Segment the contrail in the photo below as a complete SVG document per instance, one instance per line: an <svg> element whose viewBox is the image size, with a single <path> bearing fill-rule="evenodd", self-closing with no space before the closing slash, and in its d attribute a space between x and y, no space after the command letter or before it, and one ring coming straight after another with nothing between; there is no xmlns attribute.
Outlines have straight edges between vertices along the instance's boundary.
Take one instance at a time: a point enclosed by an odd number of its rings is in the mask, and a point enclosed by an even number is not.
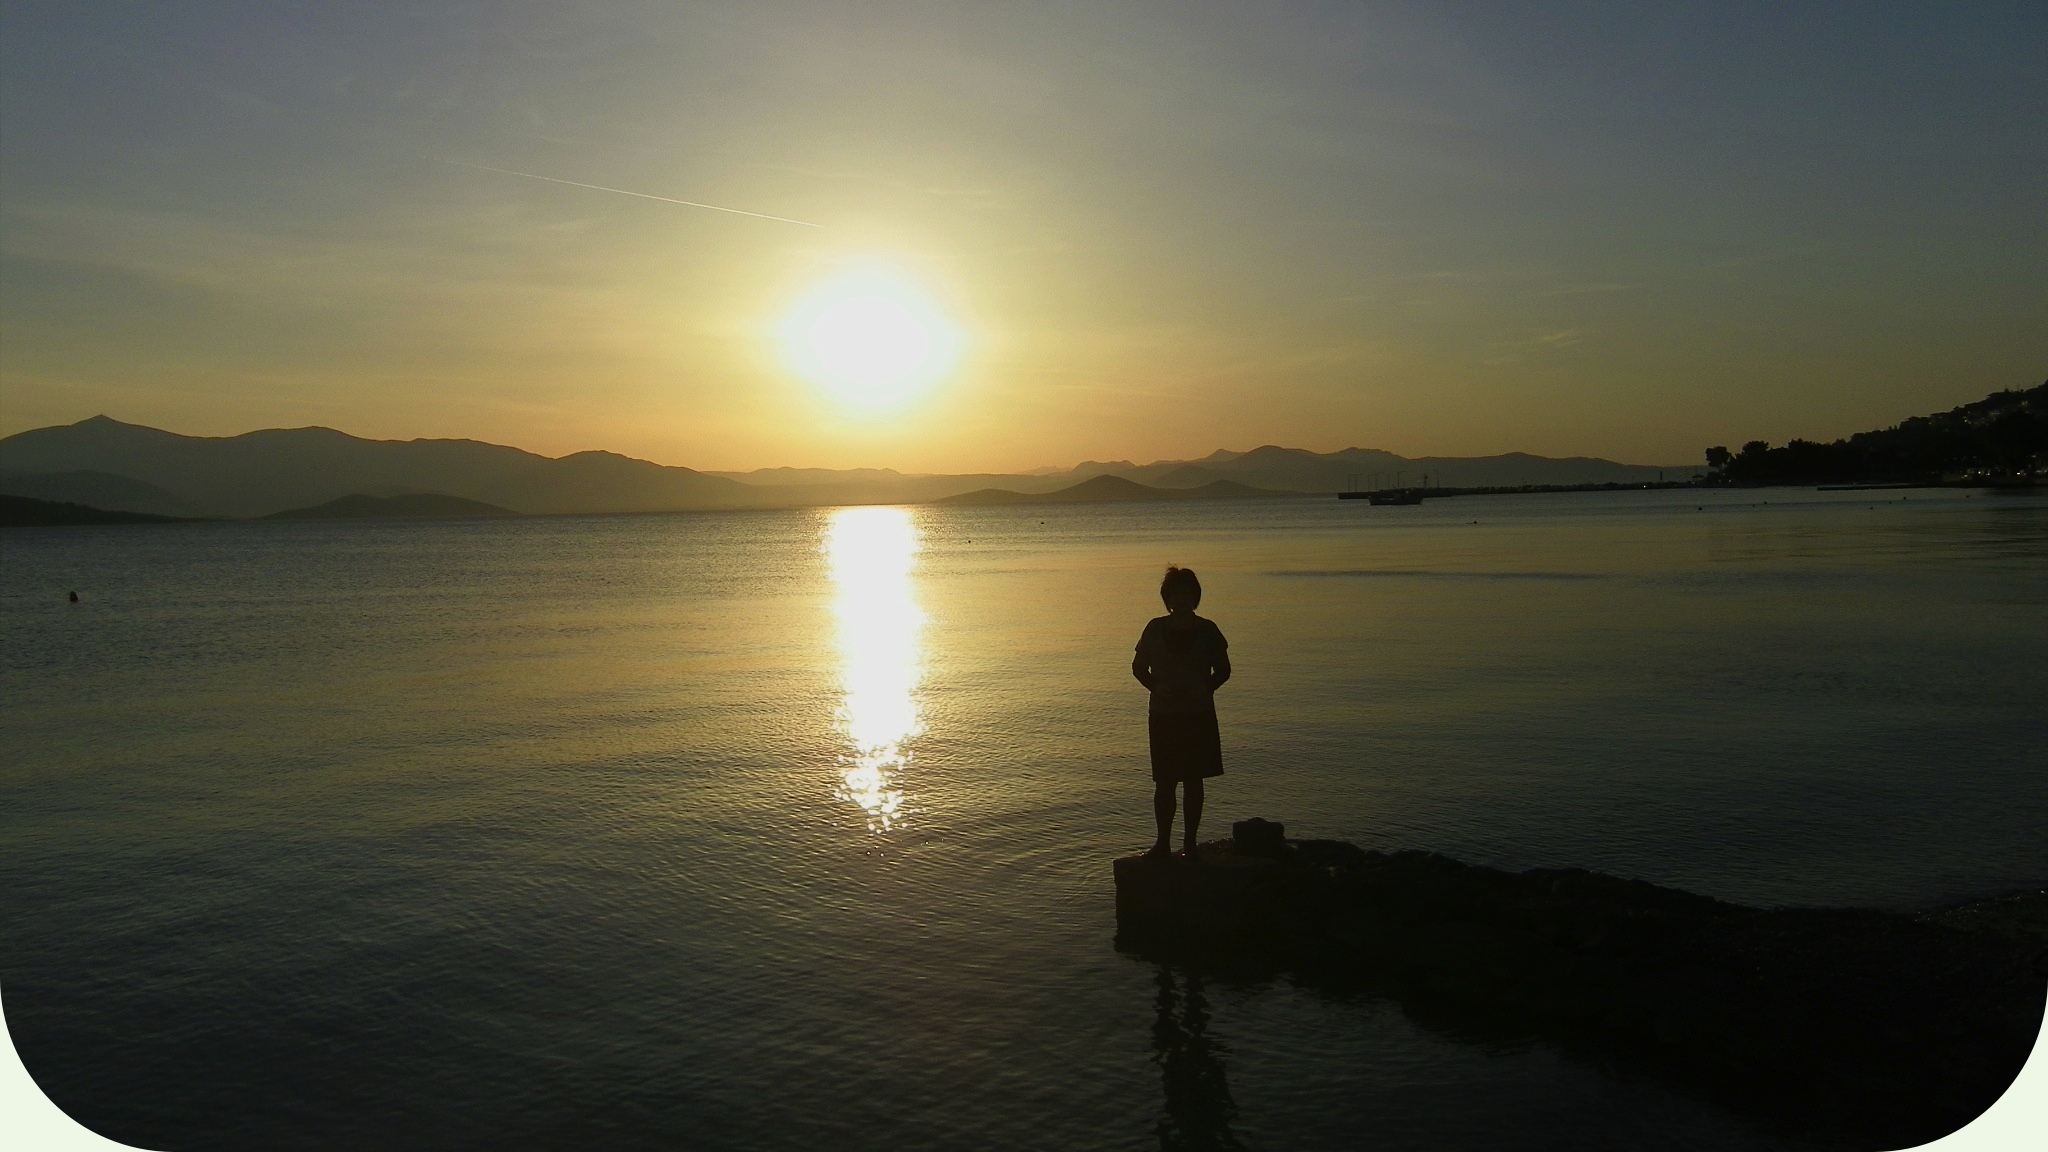
<svg viewBox="0 0 2048 1152"><path fill-rule="evenodd" d="M448 164L475 169L519 176L532 179L675 204L817 228L825 227L820 224L779 216L609 187L478 164L447 160Z"/></svg>

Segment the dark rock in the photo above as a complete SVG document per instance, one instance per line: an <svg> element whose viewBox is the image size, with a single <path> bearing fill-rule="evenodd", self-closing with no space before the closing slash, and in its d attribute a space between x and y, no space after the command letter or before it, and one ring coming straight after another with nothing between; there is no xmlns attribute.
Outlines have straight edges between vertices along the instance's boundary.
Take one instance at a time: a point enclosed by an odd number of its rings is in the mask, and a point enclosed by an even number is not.
<svg viewBox="0 0 2048 1152"><path fill-rule="evenodd" d="M1753 909L1651 884L1579 870L1536 870L1515 875L1416 850L1383 855L1337 841L1270 841L1263 820L1236 824L1233 839L1203 845L1191 863L1132 856L1115 862L1120 941L1142 952L1268 970L1338 987L1366 987L1394 996L1416 1013L1459 1021L1459 1027L1547 1036L1574 1050L1660 1070L1742 1107L1762 1109L1804 1133L1866 1147L1900 1147L1934 1140L1975 1118L2009 1086L2032 1050L2048 995L2048 892L2024 893L1917 916L1851 909Z"/></svg>
<svg viewBox="0 0 2048 1152"><path fill-rule="evenodd" d="M1234 823L1232 827L1232 845L1237 854L1278 858L1286 854L1287 848L1284 833L1284 825L1255 817L1251 819Z"/></svg>
<svg viewBox="0 0 2048 1152"><path fill-rule="evenodd" d="M1200 846L1190 858L1144 854L1114 861L1118 922L1140 932L1176 933L1211 938L1245 938L1271 928L1270 903L1284 881L1287 869L1280 861L1235 853L1225 841Z"/></svg>

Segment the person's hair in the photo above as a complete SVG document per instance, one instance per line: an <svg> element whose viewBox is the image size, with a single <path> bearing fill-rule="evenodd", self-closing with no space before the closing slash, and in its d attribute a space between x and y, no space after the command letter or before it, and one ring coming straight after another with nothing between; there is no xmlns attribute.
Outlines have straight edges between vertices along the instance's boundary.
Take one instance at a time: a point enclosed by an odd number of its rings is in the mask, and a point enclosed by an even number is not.
<svg viewBox="0 0 2048 1152"><path fill-rule="evenodd" d="M1174 590L1183 590L1191 593L1198 604L1202 594L1201 586L1195 572L1191 569L1168 565L1160 585L1159 592L1163 602Z"/></svg>

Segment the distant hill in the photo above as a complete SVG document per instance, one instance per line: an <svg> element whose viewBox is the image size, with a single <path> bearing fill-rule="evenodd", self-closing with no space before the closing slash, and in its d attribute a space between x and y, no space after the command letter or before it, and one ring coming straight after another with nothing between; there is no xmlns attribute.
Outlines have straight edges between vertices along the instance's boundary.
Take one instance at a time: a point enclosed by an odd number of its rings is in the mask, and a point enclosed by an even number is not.
<svg viewBox="0 0 2048 1152"><path fill-rule="evenodd" d="M985 488L940 498L930 503L950 505L996 505L1041 502L1047 499L1047 494L1030 494L996 488Z"/></svg>
<svg viewBox="0 0 2048 1152"><path fill-rule="evenodd" d="M1859 433L1828 444L1797 439L1777 449L1755 440L1732 454L1725 446L1708 449L1706 456L1717 477L1730 483L1794 483L1924 481L1944 479L2022 480L2048 471L2048 381L2031 389L2002 391L1944 413L1912 418L1890 428Z"/></svg>
<svg viewBox="0 0 2048 1152"><path fill-rule="evenodd" d="M437 493L410 493L382 498L354 493L316 506L271 513L268 519L318 520L343 519L454 519L516 516L520 514L496 505Z"/></svg>
<svg viewBox="0 0 2048 1152"><path fill-rule="evenodd" d="M59 472L0 472L0 494L23 496L45 501L84 505L97 509L182 517L194 516L201 511L188 501L158 486L124 476L100 471L79 470Z"/></svg>
<svg viewBox="0 0 2048 1152"><path fill-rule="evenodd" d="M1253 488L1225 480L1219 480L1194 488L1161 488L1142 484L1106 473L1063 489L1042 493L1024 493L1006 489L990 488L943 498L934 502L952 505L989 505L1031 503L1092 503L1289 496L1298 494Z"/></svg>
<svg viewBox="0 0 2048 1152"><path fill-rule="evenodd" d="M1198 465L1182 465L1154 478L1156 486L1171 488L1192 488L1220 481L1224 479L1214 471Z"/></svg>
<svg viewBox="0 0 2048 1152"><path fill-rule="evenodd" d="M1199 460L1163 460L1147 463L1086 461L1071 468L1035 470L1031 473L962 475L900 475L881 470L776 469L775 492L792 502L819 503L928 502L991 488L1040 496L1104 474L1155 487L1194 488L1222 479L1256 488L1322 494L1366 486L1420 485L1427 474L1431 485L1468 487L1652 482L1660 479L1683 480L1706 470L1698 465L1633 465L1595 458L1550 458L1518 453L1487 457L1404 457L1379 450L1352 448L1326 454L1268 445L1246 452L1219 450ZM751 481L764 473L727 473Z"/></svg>
<svg viewBox="0 0 2048 1152"><path fill-rule="evenodd" d="M140 513L102 509L73 503L49 501L0 493L0 527L29 527L108 524L173 523L179 518Z"/></svg>
<svg viewBox="0 0 2048 1152"><path fill-rule="evenodd" d="M326 428L270 429L226 437L186 436L97 416L74 424L31 430L0 440L0 491L103 507L164 514L254 517L317 506L351 495L386 497L412 493L439 493L523 513L621 512L927 502L960 496L984 503L1002 499L993 490L1041 497L1105 475L1157 489L1197 491L1221 481L1270 492L1328 493L1359 486L1431 483L1438 486L1507 486L1527 484L1627 483L1686 478L1698 469L1629 465L1591 458L1553 459L1522 454L1475 458L1406 458L1379 450L1352 448L1326 454L1269 445L1243 452L1220 450L1198 460L1092 462L1029 474L906 475L889 469L772 468L748 473L706 473L593 450L554 459L503 445L461 439L369 440Z"/></svg>
<svg viewBox="0 0 2048 1152"><path fill-rule="evenodd" d="M1036 494L1073 484L1076 479L1063 471L1059 476L1048 477L999 473L961 474L902 474L876 477L881 470L861 469L843 470L805 469L802 480L765 482L754 489L764 506L793 507L863 504L925 503L985 488L1000 487Z"/></svg>
<svg viewBox="0 0 2048 1152"><path fill-rule="evenodd" d="M1355 488L1421 484L1425 475L1431 485L1467 487L1599 483L1640 483L1664 478L1681 480L1702 469L1695 466L1630 465L1592 457L1551 458L1519 453L1482 457L1405 457L1375 449L1349 448L1327 454L1266 444L1246 452L1218 451L1198 461L1162 461L1143 466L1081 465L1141 482L1177 486L1203 474L1262 488L1325 494Z"/></svg>
<svg viewBox="0 0 2048 1152"><path fill-rule="evenodd" d="M315 505L353 494L394 495L409 492L439 492L527 513L641 511L754 506L763 502L762 490L727 479L605 452L586 452L555 458L472 440L370 441L325 428L270 429L229 437L192 437L98 417L74 424L33 430L0 440L0 469L16 472L102 472L156 486L209 513L253 517Z"/></svg>
<svg viewBox="0 0 2048 1152"><path fill-rule="evenodd" d="M853 483L896 483L910 478L894 469L857 468L851 469L800 468L783 466L756 469L748 472L730 472L708 471L703 474L726 478L752 485L767 487Z"/></svg>

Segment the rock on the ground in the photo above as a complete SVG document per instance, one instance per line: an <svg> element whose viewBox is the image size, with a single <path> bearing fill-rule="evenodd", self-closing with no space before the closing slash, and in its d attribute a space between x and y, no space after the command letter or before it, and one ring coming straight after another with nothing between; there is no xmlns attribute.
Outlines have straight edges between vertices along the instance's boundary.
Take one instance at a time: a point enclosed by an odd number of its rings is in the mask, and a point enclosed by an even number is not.
<svg viewBox="0 0 2048 1152"><path fill-rule="evenodd" d="M1757 909L1584 870L1538 870L1514 874L1417 851L1381 854L1336 841L1296 840L1254 856L1223 840L1201 846L1193 862L1133 856L1115 861L1119 933L1142 947L1262 956L1316 978L1372 983L1412 1003L1623 1055L1694 1079L1818 1131L1872 1147L1918 1144L1953 1131L1986 1109L2009 1086L2033 1048L2048 991L2048 892L2023 893L1921 916L1852 909Z"/></svg>

